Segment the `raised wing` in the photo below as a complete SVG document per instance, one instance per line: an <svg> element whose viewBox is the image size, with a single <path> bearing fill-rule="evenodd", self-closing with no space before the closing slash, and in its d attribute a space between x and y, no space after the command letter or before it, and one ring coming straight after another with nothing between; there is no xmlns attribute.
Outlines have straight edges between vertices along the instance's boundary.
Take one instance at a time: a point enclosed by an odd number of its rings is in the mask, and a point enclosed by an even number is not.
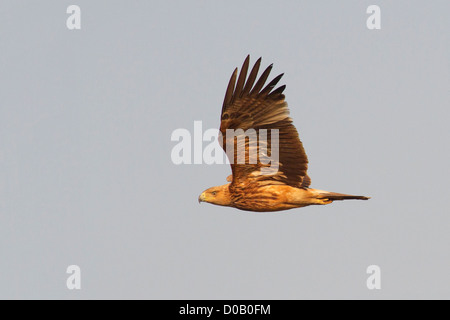
<svg viewBox="0 0 450 320"><path fill-rule="evenodd" d="M289 115L289 111L283 93L285 85L279 87L273 90L283 75L278 75L264 87L266 81L272 68L271 64L255 83L261 62L261 58L257 60L246 80L249 63L249 56L246 57L238 78L236 68L229 82L222 109L220 130L222 137L220 141L231 163L233 177L232 184L250 183L254 182L270 184L284 184L300 188L309 187L310 179L306 177L308 160L301 141ZM278 161L274 160L277 150L278 146ZM251 139L255 133L258 139ZM265 131L268 139L263 139ZM276 140L276 131L278 135L278 145ZM252 156L256 154L257 160Z"/></svg>

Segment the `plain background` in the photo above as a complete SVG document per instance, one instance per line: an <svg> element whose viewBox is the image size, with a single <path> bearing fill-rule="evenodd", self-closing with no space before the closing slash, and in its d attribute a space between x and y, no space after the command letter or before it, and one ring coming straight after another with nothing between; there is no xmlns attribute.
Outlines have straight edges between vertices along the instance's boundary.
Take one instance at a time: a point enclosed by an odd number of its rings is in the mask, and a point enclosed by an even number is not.
<svg viewBox="0 0 450 320"><path fill-rule="evenodd" d="M425 298L450 298L449 126L450 86L449 1L376 1L159 1L1 1L0 14L0 298L51 298L248 299L353 298L362 299ZM197 203L197 196L206 188L224 183L231 170L227 165L174 165L169 157L174 146L169 136L177 128L193 129L193 120L201 120L205 129L218 127L220 110L228 80L234 68L240 66L248 53L252 63L262 55L264 67L274 62L273 76L285 71L286 95L295 124L308 154L313 188L372 196L371 201L349 201L276 213L260 214ZM82 289L74 292L66 289L66 266L78 264L82 271ZM373 264L381 266L382 290L371 291L366 288L366 268ZM81 7L81 30L66 29L67 7L73 3ZM381 6L381 30L366 29L367 9L372 3Z"/></svg>

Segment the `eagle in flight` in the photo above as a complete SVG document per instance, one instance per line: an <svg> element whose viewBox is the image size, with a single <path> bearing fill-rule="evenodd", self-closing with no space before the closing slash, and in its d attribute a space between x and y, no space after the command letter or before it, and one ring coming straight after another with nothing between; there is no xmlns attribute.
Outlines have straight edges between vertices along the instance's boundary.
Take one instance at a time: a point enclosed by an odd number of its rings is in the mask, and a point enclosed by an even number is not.
<svg viewBox="0 0 450 320"><path fill-rule="evenodd" d="M234 70L227 88L222 108L219 141L227 155L231 165L232 173L227 179L229 183L207 189L198 197L198 201L250 211L265 212L285 210L313 205L324 205L329 204L336 200L348 200L353 199L368 200L369 197L344 194L310 188L311 180L307 173L308 161L305 151L290 117L284 94L285 84L274 89L284 74L278 75L264 87L273 65L268 66L255 83L262 58L258 59L247 77L249 66L249 56L246 57L238 77L238 68ZM258 143L253 142L249 133L256 133ZM273 163L268 164L269 153L276 158ZM252 158L251 154L257 154L256 159Z"/></svg>

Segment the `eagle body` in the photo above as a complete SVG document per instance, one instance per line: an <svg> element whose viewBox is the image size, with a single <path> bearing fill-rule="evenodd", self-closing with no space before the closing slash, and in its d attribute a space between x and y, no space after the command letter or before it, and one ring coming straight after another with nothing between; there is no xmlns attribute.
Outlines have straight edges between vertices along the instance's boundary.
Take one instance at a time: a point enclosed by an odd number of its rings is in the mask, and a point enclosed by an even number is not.
<svg viewBox="0 0 450 320"><path fill-rule="evenodd" d="M309 188L311 180L307 173L308 161L303 145L289 115L289 111L283 92L286 86L275 87L284 74L280 74L264 86L273 65L268 66L257 81L257 75L261 62L261 58L257 60L247 78L249 66L249 56L247 56L238 77L237 67L233 72L227 88L221 114L220 133L219 140L231 163L232 175L227 178L230 183L205 190L199 197L199 202L206 202L217 205L226 206L248 211L263 212L280 211L312 205L325 205L337 200L347 200L351 199L366 200L370 197L349 195ZM265 161L274 154L279 155L274 161L276 166L273 171L272 164ZM247 134L250 130L259 136L253 142ZM258 154L257 161L250 161L250 154ZM269 139L260 139L267 131L271 131ZM276 135L272 136L272 131L276 131ZM232 152L226 152L231 147ZM244 163L237 161L245 159ZM233 135L228 135L231 130Z"/></svg>
<svg viewBox="0 0 450 320"><path fill-rule="evenodd" d="M298 188L285 185L267 185L261 186L257 184L249 185L234 186L229 183L222 186L210 188L201 194L199 200L201 202L209 202L217 205L228 206L247 211L264 212L269 212L286 210L295 208L299 208L311 205L323 205L331 203L335 200L354 199L366 200L368 197L342 194L309 188Z"/></svg>

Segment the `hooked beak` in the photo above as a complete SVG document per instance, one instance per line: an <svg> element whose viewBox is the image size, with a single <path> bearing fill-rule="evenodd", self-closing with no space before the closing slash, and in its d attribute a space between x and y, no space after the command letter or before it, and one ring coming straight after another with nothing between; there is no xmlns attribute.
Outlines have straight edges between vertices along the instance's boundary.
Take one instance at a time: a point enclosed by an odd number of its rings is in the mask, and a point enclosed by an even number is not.
<svg viewBox="0 0 450 320"><path fill-rule="evenodd" d="M205 196L203 192L198 198L198 202L200 203L205 201Z"/></svg>

